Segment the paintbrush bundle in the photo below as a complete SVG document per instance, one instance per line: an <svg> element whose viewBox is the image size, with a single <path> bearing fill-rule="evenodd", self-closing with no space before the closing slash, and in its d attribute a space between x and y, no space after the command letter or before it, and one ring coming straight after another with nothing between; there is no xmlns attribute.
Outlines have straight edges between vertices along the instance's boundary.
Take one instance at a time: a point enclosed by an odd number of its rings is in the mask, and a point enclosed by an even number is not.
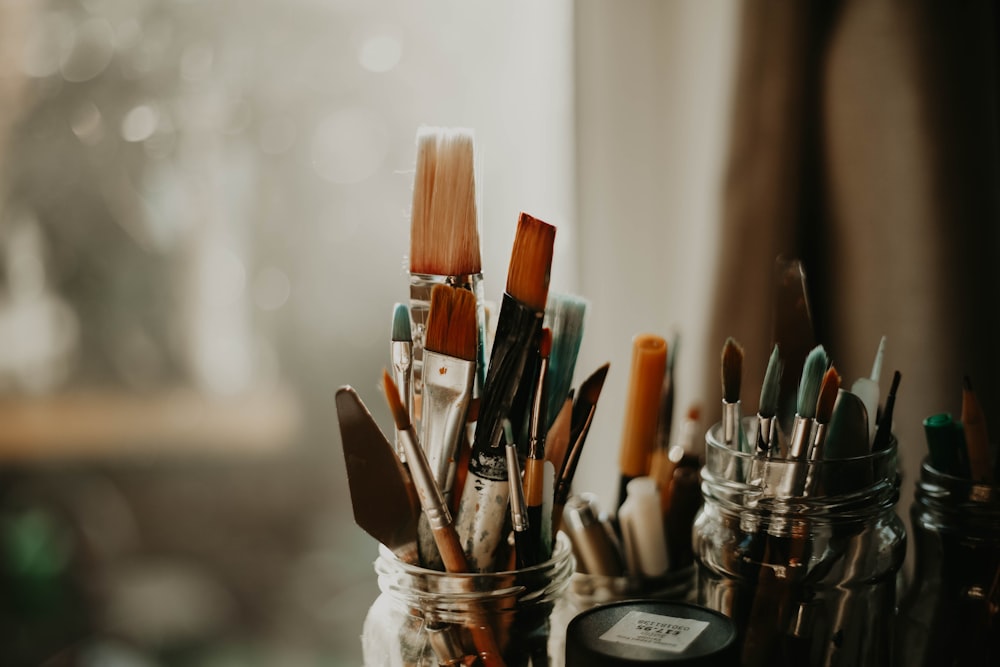
<svg viewBox="0 0 1000 667"><path fill-rule="evenodd" d="M961 417L955 421L948 412L930 416L923 422L929 451L921 467L911 511L913 541L916 547L914 576L900 606L897 634L897 653L902 664L924 667L943 664L969 666L1000 664L1000 488L996 481L995 458L981 405L969 377L965 377L961 393Z"/></svg>
<svg viewBox="0 0 1000 667"><path fill-rule="evenodd" d="M391 630L370 611L364 644L368 664L442 664L547 664L547 617L571 574L573 561L568 539L558 536L558 523L590 428L608 365L604 365L578 388L571 387L582 336L586 301L570 294L548 295L556 227L524 212L518 217L504 291L488 338L476 201L473 134L460 128L422 128L418 133L410 239L408 299L393 306L389 363L383 372L382 391L393 416L395 446L389 444L354 390L345 386L338 395L338 415L357 523L384 546L376 566L395 591L414 595L410 613L393 621ZM522 592L499 605L495 597L511 587ZM431 578L409 578L408 566L430 574ZM429 594L443 605L439 610L426 601Z"/></svg>
<svg viewBox="0 0 1000 667"><path fill-rule="evenodd" d="M676 357L664 337L648 332L632 337L632 357L619 455L619 494L614 517L601 510L597 496L587 491L568 498L561 514L561 526L573 544L578 573L570 586L576 603L581 607L638 596L681 599L693 588L692 525L701 503L699 469L701 462L699 439L702 435L699 406L691 406L679 426L676 440L671 434L675 389L673 362ZM590 380L580 386L580 396L585 398L591 390ZM557 503L562 499L557 486Z"/></svg>
<svg viewBox="0 0 1000 667"><path fill-rule="evenodd" d="M858 379L848 388L822 344L811 347L800 362L786 359L780 342L769 351L757 413L743 418L740 409L740 384L745 360L742 347L732 337L725 342L722 355L723 419L706 433L706 463L703 470L705 503L696 521L695 548L698 565L698 601L733 617L741 634L742 665L885 665L889 661L896 575L904 554L904 529L893 508L898 496L899 480L891 414L899 379L897 372L885 403L879 407L879 375L885 350L884 338L879 344L872 376ZM786 375L793 368L801 369L794 381Z"/></svg>

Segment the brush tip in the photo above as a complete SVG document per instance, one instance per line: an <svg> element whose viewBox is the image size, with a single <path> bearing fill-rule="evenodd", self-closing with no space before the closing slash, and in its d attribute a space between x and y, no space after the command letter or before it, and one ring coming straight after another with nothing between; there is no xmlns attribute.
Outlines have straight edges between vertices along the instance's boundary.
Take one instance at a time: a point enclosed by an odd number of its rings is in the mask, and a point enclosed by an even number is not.
<svg viewBox="0 0 1000 667"><path fill-rule="evenodd" d="M733 337L727 337L722 352L722 384L724 401L728 403L735 403L739 401L742 375L742 369L744 352L742 347Z"/></svg>
<svg viewBox="0 0 1000 667"><path fill-rule="evenodd" d="M423 127L418 130L416 171L414 179L411 228L410 272L432 275L463 275L478 274L481 270L481 260L475 192L473 132L466 128Z"/></svg>
<svg viewBox="0 0 1000 667"><path fill-rule="evenodd" d="M545 311L547 298L556 227L523 212L519 216L509 267L506 285L506 291L510 296L536 311Z"/></svg>
<svg viewBox="0 0 1000 667"><path fill-rule="evenodd" d="M780 394L780 381L783 368L780 356L779 346L775 343L767 365L759 403L759 414L764 417L773 417L777 413Z"/></svg>
<svg viewBox="0 0 1000 667"><path fill-rule="evenodd" d="M585 403L592 404L596 403L600 395L610 367L610 363L606 362L591 374L580 386L577 401L581 401Z"/></svg>
<svg viewBox="0 0 1000 667"><path fill-rule="evenodd" d="M802 418L814 418L817 399L824 374L829 364L829 360L823 345L817 345L810 352L805 361L799 385L798 396L796 411Z"/></svg>
<svg viewBox="0 0 1000 667"><path fill-rule="evenodd" d="M823 377L816 406L816 421L820 423L829 423L832 416L840 387L841 379L835 368L831 365L826 371Z"/></svg>
<svg viewBox="0 0 1000 667"><path fill-rule="evenodd" d="M408 342L412 341L412 337L409 310L407 305L403 303L395 303L393 314L391 340L399 342Z"/></svg>
<svg viewBox="0 0 1000 667"><path fill-rule="evenodd" d="M425 337L425 346L427 350L468 361L476 360L478 340L475 296L471 291L444 284L437 284L432 290Z"/></svg>

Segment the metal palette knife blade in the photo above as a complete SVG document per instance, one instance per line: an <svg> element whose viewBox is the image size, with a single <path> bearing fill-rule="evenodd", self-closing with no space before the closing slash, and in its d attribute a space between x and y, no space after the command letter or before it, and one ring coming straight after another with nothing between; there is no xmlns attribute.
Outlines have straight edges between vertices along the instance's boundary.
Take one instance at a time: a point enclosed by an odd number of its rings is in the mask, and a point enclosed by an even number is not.
<svg viewBox="0 0 1000 667"><path fill-rule="evenodd" d="M419 513L419 501L408 472L398 458L393 447L383 434L364 403L352 387L344 386L336 392L336 404L355 521L365 531L392 551L400 560L415 564L419 561L417 546L417 528Z"/></svg>

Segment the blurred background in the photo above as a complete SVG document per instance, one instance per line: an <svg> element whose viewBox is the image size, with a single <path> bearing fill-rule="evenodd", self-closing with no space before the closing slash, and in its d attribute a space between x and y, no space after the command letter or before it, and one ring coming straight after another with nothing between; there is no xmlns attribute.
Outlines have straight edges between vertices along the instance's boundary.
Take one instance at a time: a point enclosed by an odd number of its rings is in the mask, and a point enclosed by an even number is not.
<svg viewBox="0 0 1000 667"><path fill-rule="evenodd" d="M376 594L375 542L354 525L332 399L339 385L354 385L388 433L390 421L376 384L386 362L393 303L407 299L406 260L416 132L419 125L468 126L476 133L478 194L487 297L501 297L518 212L526 211L558 227L551 289L583 295L590 302L577 380L609 360L612 367L575 486L612 498L632 336L643 331L679 336L677 409L700 402L711 420L720 400L718 356L726 334L746 339L751 376L763 374L770 320L767 285L776 254L806 255L820 334L849 379L868 371L880 334L889 334L888 368L914 369L927 391L900 398L897 413L910 482L920 458L920 417L957 407L963 374L972 366L988 378L997 360L979 356L996 334L996 315L945 287L922 293L935 268L966 276L994 298L998 279L986 270L997 253L996 13L984 2L945 18L946 45L929 38L942 16L894 2L777 3L688 0L512 2L297 0L0 0L0 661L5 665L224 666L361 664L360 623ZM927 98L974 114L992 133L967 132L939 162L970 226L988 235L946 246L950 264L902 248L859 258L854 248L882 248L884 237L871 232L887 219L932 244L951 214L923 201L942 192L929 167L917 181L907 172L929 155L897 150L928 130L969 126L962 113L922 115ZM964 79L942 64L931 81L954 82L944 97L908 64L913 45L950 54L965 43L980 67ZM844 267L867 298L860 327L833 286ZM938 302L953 303L948 317L963 326L918 338ZM901 351L919 349L929 340L940 346L929 371ZM844 240L845 219L871 234ZM832 243L819 251L811 229ZM743 402L757 405L750 382Z"/></svg>

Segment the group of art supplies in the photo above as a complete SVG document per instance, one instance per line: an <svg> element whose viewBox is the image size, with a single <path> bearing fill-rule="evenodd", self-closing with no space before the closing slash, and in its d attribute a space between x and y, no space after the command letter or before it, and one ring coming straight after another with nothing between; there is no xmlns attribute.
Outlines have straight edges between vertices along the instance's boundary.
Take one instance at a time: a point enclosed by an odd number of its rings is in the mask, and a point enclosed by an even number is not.
<svg viewBox="0 0 1000 667"><path fill-rule="evenodd" d="M698 404L691 405L672 442L675 383L673 371L677 345L676 336L670 344L663 336L646 333L632 337L632 354L619 455L619 487L613 513L602 510L599 499L594 493L582 492L571 498L564 511L562 527L572 542L579 572L606 577L620 577L628 580L627 591L632 594L654 593L664 575L692 566L691 527L701 503L699 470L701 463L703 428Z"/></svg>
<svg viewBox="0 0 1000 667"><path fill-rule="evenodd" d="M450 572L495 572L530 566L550 558L553 541L609 367L605 363L576 388L572 387L587 301L569 294L548 294L556 227L525 213L519 215L503 296L492 326L488 326L479 241L472 133L463 129L423 128L418 132L409 260L409 300L394 305L388 360L381 386L395 423L394 444L381 435L361 397L348 385L338 392L338 411L356 521L405 562Z"/></svg>

